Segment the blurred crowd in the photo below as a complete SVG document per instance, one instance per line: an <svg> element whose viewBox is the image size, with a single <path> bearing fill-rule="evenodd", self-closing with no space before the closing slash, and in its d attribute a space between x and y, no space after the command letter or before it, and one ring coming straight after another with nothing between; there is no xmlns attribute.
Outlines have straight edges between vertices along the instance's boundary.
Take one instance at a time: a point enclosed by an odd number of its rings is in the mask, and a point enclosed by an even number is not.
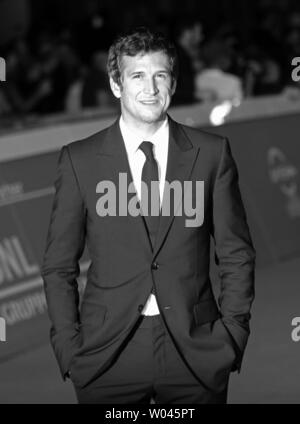
<svg viewBox="0 0 300 424"><path fill-rule="evenodd" d="M291 63L292 57L300 57L300 11L295 8L282 14L282 10L267 6L261 8L255 17L255 21L247 37L241 37L239 32L232 22L226 22L213 28L202 21L201 17L194 14L159 22L158 29L171 37L176 44L179 58L179 78L173 105L189 104L197 102L231 100L239 102L246 97L281 93L291 90L298 93L298 84L291 79L292 68ZM68 26L57 31L52 31L47 28L40 28L32 34L16 38L5 49L7 80L5 84L0 84L0 117L8 117L37 116L55 113L79 113L86 108L118 109L118 103L111 93L106 72L106 64L108 48L116 34L107 17L95 2L91 2L92 6L83 20L74 27Z"/></svg>

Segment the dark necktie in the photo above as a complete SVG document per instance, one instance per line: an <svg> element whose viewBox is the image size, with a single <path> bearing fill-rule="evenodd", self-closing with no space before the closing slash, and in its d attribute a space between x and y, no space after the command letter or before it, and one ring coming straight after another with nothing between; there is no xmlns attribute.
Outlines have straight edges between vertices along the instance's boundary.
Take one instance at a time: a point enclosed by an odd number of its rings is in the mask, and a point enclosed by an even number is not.
<svg viewBox="0 0 300 424"><path fill-rule="evenodd" d="M142 172L142 178L141 180L145 183L147 190L145 190L142 183L141 196L141 207L147 226L152 245L154 248L155 239L157 234L159 223L160 204L159 195L159 183L158 166L153 154L153 143L147 141L143 141L139 147L142 150L146 157ZM155 183L150 183L155 181Z"/></svg>

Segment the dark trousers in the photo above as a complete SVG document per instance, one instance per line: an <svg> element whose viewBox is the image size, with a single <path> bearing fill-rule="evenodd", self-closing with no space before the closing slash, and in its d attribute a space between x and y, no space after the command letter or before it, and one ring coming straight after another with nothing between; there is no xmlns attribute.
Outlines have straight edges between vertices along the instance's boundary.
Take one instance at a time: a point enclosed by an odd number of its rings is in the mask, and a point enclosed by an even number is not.
<svg viewBox="0 0 300 424"><path fill-rule="evenodd" d="M166 328L160 315L154 316L142 316L130 334L115 360L101 376L82 389L75 387L78 403L89 403L104 404L108 403L123 404L149 404L151 400L158 404L164 403L168 404L181 403L206 404L227 403L227 389L223 392L217 394L208 390L201 383L192 372L178 352Z"/></svg>

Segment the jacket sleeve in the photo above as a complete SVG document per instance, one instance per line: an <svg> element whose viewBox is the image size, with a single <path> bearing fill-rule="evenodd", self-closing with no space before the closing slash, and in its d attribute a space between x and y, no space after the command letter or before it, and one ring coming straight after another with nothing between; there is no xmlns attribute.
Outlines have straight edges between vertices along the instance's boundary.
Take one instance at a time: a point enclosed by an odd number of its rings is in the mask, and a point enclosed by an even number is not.
<svg viewBox="0 0 300 424"><path fill-rule="evenodd" d="M218 266L221 285L220 295L218 300L223 322L229 333L237 352L236 369L240 370L243 355L249 335L250 308L254 298L254 281L255 253L250 234L238 183L238 171L232 155L228 139L223 139L222 150L213 192L213 237L215 242L216 262Z"/></svg>
<svg viewBox="0 0 300 424"><path fill-rule="evenodd" d="M68 147L63 145L59 156L55 184L55 193L41 272L44 283L44 287L48 308L48 312L51 324L50 338L60 369L63 378L65 379L72 356L79 342L79 296L77 278L79 274L79 260L83 252L85 244L85 208L73 167Z"/></svg>

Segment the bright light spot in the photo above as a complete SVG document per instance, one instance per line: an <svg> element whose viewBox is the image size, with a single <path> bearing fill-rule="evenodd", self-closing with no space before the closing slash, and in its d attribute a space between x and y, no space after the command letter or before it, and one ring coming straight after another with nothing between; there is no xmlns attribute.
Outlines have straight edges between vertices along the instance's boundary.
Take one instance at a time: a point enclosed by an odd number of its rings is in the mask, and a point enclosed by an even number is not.
<svg viewBox="0 0 300 424"><path fill-rule="evenodd" d="M218 105L213 108L210 114L210 121L212 125L216 126L224 124L226 116L228 116L232 109L233 105L231 101L224 101L224 102Z"/></svg>

